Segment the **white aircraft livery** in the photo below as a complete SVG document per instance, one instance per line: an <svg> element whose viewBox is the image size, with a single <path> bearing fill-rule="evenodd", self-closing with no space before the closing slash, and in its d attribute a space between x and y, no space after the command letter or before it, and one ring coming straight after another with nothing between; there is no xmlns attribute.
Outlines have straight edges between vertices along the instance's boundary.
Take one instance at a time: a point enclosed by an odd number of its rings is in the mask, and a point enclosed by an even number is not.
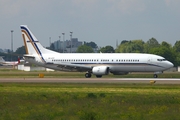
<svg viewBox="0 0 180 120"><path fill-rule="evenodd" d="M22 38L23 38L26 51L26 54L24 55L24 59L29 62L37 65L52 69L64 71L77 71L86 72L85 75L86 78L91 78L92 74L97 75L95 76L99 78L103 75L107 75L111 73L115 75L122 75L127 74L130 72L154 72L154 77L157 78L157 74L164 73L162 72L174 66L171 62L168 61L164 58L160 56L152 54L134 53L60 53L44 48L37 39L28 28L26 25L21 25Z"/></svg>
<svg viewBox="0 0 180 120"><path fill-rule="evenodd" d="M24 60L20 60L19 57L17 61L5 61L3 58L3 56L0 56L0 64L2 64L4 66L15 66L19 64L24 62Z"/></svg>

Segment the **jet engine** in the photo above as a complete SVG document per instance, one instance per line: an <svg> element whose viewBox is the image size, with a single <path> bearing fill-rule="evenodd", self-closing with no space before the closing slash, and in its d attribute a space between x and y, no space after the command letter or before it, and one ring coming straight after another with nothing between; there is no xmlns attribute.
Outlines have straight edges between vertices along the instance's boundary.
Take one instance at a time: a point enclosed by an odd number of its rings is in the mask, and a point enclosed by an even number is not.
<svg viewBox="0 0 180 120"><path fill-rule="evenodd" d="M92 72L94 75L105 75L109 74L109 67L105 66L95 66L97 67L93 67Z"/></svg>

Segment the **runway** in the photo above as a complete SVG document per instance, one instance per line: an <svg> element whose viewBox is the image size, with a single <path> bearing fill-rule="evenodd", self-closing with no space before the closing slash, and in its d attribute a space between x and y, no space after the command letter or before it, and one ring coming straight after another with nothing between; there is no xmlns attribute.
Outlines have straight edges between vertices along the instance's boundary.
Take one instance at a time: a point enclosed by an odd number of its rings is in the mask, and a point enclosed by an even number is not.
<svg viewBox="0 0 180 120"><path fill-rule="evenodd" d="M166 78L0 78L0 83L145 83L166 84L180 84L180 79Z"/></svg>

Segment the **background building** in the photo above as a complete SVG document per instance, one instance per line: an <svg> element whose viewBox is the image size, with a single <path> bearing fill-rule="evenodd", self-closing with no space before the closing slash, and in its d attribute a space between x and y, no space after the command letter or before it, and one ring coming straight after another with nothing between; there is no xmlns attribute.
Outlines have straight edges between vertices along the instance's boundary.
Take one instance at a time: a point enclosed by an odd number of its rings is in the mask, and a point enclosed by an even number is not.
<svg viewBox="0 0 180 120"><path fill-rule="evenodd" d="M78 38L72 38L72 42L71 40L67 40L63 41L58 40L53 43L52 43L54 47L54 50L59 52L63 52L63 48L64 50L64 52L67 53L72 53L70 52L75 53L78 47L84 44L82 43L84 42L78 41Z"/></svg>

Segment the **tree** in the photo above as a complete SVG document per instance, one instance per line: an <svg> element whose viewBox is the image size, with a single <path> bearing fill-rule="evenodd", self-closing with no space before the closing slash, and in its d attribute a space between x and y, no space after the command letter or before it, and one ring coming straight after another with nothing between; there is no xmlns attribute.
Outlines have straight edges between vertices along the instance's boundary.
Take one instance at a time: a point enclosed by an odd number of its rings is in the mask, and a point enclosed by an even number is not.
<svg viewBox="0 0 180 120"><path fill-rule="evenodd" d="M103 53L114 53L115 51L113 47L111 46L104 46L106 47L102 47L99 51Z"/></svg>
<svg viewBox="0 0 180 120"><path fill-rule="evenodd" d="M26 54L25 47L23 46L18 48L17 49L15 52L17 54L23 54L21 55Z"/></svg>
<svg viewBox="0 0 180 120"><path fill-rule="evenodd" d="M91 41L92 42L84 42L84 45L89 46L93 48L97 48L97 44L96 43Z"/></svg>
<svg viewBox="0 0 180 120"><path fill-rule="evenodd" d="M177 65L175 66L179 66L180 64L180 39L178 42L177 40L174 46L173 45L173 50L174 50L177 57L176 56L176 61Z"/></svg>
<svg viewBox="0 0 180 120"><path fill-rule="evenodd" d="M142 40L133 40L134 46L133 47L133 51L137 53L143 53L144 51L144 41Z"/></svg>
<svg viewBox="0 0 180 120"><path fill-rule="evenodd" d="M149 51L153 48L159 47L160 45L156 39L154 38L149 39L146 43L145 45L144 43L144 49L145 47L144 51L145 53L149 53Z"/></svg>
<svg viewBox="0 0 180 120"><path fill-rule="evenodd" d="M166 47L170 49L172 48L171 44L168 43L164 41L161 43L161 46Z"/></svg>
<svg viewBox="0 0 180 120"><path fill-rule="evenodd" d="M148 40L147 43L150 47L158 47L159 45L158 41L154 38L152 38Z"/></svg>
<svg viewBox="0 0 180 120"><path fill-rule="evenodd" d="M124 40L120 43L123 44L129 42L128 40Z"/></svg>
<svg viewBox="0 0 180 120"><path fill-rule="evenodd" d="M121 43L116 50L116 52L125 53L142 53L144 50L144 42L141 40L133 40L131 41L127 41L121 42Z"/></svg>
<svg viewBox="0 0 180 120"><path fill-rule="evenodd" d="M180 52L180 41L176 41L175 46L174 44L173 48L176 52Z"/></svg>
<svg viewBox="0 0 180 120"><path fill-rule="evenodd" d="M80 46L79 46L76 52L79 53L93 53L94 52L92 48L92 47L86 45L82 45Z"/></svg>

